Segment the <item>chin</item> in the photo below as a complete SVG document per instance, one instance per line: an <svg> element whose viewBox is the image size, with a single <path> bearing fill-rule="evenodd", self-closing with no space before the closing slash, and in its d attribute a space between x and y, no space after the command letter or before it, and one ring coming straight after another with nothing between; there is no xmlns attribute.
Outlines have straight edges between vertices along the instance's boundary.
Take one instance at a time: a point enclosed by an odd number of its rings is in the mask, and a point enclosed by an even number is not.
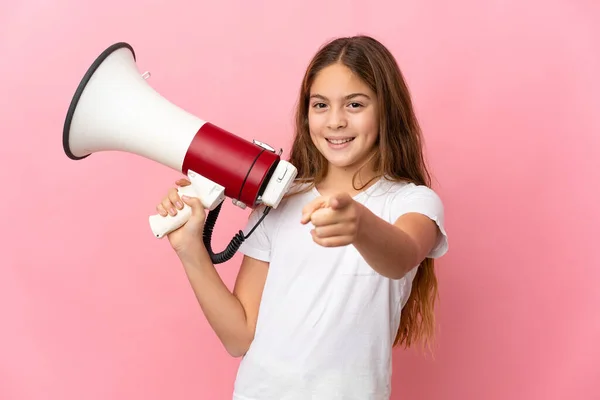
<svg viewBox="0 0 600 400"><path fill-rule="evenodd" d="M335 157L327 157L327 155L325 155L326 160L327 160L329 165L336 168L342 169L349 168L356 164L356 160L352 159Z"/></svg>

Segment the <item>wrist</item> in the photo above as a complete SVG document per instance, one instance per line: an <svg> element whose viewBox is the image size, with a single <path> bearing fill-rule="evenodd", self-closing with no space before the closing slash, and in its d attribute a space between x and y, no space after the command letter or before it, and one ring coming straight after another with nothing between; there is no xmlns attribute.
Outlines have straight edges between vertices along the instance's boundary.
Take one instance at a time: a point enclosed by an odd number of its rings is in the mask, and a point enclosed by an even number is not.
<svg viewBox="0 0 600 400"><path fill-rule="evenodd" d="M200 245L176 251L178 257L184 266L184 267L188 268L189 267L198 269L208 265L212 267L212 261L206 249L202 243Z"/></svg>
<svg viewBox="0 0 600 400"><path fill-rule="evenodd" d="M356 220L356 230L354 240L354 244L360 244L364 239L365 234L368 235L368 229L364 229L368 226L368 218L369 210L365 206L360 203L356 202L356 210L357 215Z"/></svg>

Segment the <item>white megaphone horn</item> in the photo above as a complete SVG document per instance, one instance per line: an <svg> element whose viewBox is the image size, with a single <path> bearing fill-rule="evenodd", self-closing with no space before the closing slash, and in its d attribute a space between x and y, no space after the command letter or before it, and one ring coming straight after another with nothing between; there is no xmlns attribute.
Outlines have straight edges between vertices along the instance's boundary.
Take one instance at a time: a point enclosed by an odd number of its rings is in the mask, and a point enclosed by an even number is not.
<svg viewBox="0 0 600 400"><path fill-rule="evenodd" d="M265 212L257 226L271 209L276 208L289 189L297 174L297 169L290 163L281 159L281 153L259 141L247 141L183 110L161 96L146 81L148 74L140 74L137 68L135 52L129 43L119 42L109 47L100 54L88 69L76 90L67 113L63 133L63 150L70 159L79 160L99 151L120 151L132 153L153 160L188 176L191 185L179 189L179 194L198 197L208 212L204 230L204 243L214 263L221 263L231 258L247 237L240 229L223 252L214 254L210 244L212 231L225 197L231 198L234 204L242 208L265 205ZM186 205L175 217L156 214L149 217L150 228L156 237L161 238L186 223L192 213L190 207Z"/></svg>

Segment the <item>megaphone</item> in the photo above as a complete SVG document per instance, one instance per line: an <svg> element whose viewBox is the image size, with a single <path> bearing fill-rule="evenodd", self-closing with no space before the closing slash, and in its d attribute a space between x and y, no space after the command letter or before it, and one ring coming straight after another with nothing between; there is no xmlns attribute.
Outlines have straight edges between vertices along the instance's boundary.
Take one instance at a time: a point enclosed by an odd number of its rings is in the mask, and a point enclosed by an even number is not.
<svg viewBox="0 0 600 400"><path fill-rule="evenodd" d="M197 196L208 211L203 240L214 264L222 263L233 257L247 236L240 229L223 252L215 254L210 245L213 228L225 198L230 197L233 203L241 208L265 206L265 211L257 224L261 223L270 210L277 207L297 175L297 169L290 163L281 159L281 149L277 152L269 145L257 140L250 142L188 112L164 98L147 83L148 73L141 74L136 65L136 55L131 45L125 42L118 42L105 49L90 66L76 89L67 112L63 132L63 150L71 160L80 160L100 151L121 151L135 154L154 161L187 175L192 185L179 188L180 195ZM159 214L149 216L150 228L155 237L160 238L185 224L191 214L191 208L186 205L177 215L164 217Z"/></svg>

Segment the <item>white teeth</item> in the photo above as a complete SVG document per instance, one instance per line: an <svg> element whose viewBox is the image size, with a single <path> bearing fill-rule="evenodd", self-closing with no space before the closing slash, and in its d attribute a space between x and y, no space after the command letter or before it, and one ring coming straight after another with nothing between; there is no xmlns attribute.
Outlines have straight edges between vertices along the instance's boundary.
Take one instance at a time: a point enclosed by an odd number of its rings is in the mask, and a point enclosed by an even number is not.
<svg viewBox="0 0 600 400"><path fill-rule="evenodd" d="M333 144L342 144L350 141L354 139L353 138L350 138L346 139L327 139L327 141Z"/></svg>

